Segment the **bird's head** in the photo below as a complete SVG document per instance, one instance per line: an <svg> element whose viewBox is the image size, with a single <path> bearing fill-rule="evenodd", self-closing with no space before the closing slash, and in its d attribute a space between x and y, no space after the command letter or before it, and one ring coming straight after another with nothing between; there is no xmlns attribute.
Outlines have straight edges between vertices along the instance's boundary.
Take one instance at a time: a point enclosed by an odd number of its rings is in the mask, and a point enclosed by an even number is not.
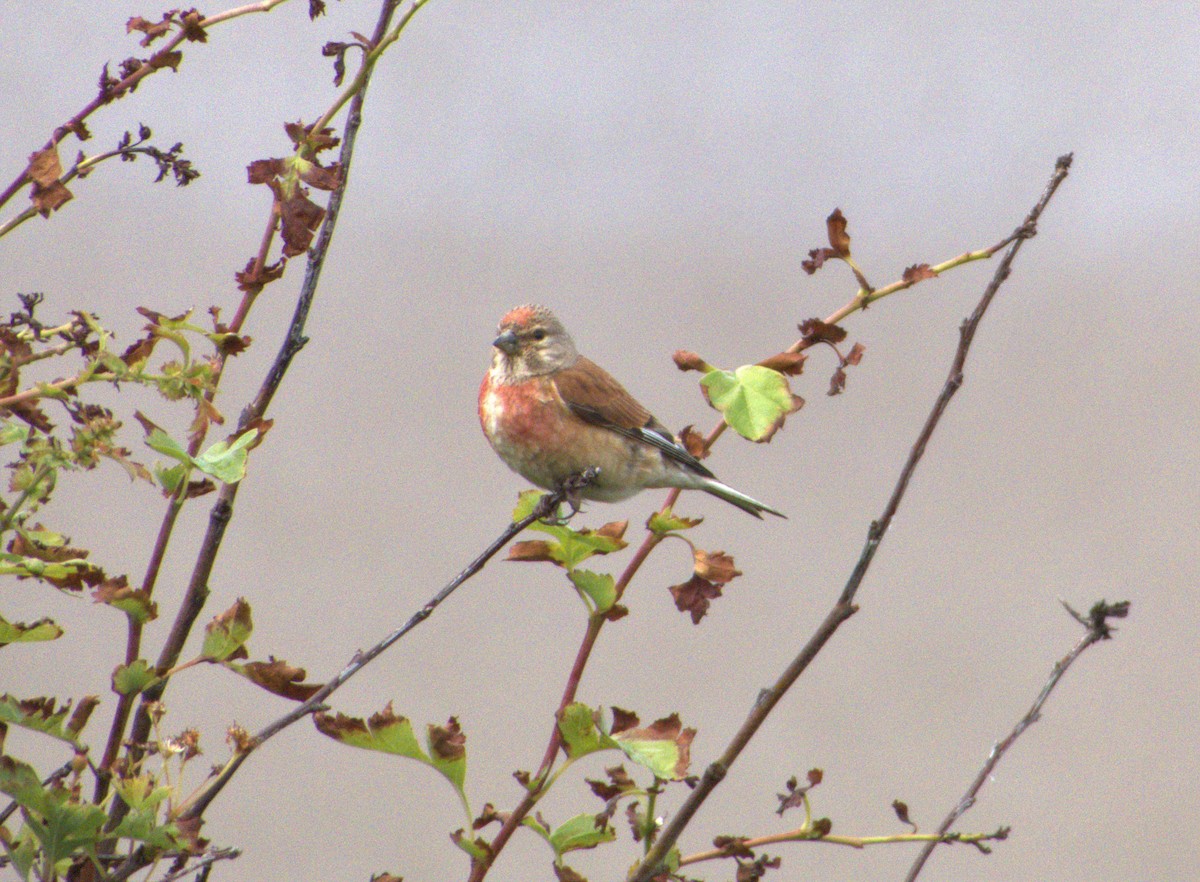
<svg viewBox="0 0 1200 882"><path fill-rule="evenodd" d="M523 305L512 310L503 317L498 328L498 335L492 343L496 350L493 363L502 368L509 377L517 379L548 374L573 365L579 357L572 339L556 316L547 307L536 305Z"/></svg>

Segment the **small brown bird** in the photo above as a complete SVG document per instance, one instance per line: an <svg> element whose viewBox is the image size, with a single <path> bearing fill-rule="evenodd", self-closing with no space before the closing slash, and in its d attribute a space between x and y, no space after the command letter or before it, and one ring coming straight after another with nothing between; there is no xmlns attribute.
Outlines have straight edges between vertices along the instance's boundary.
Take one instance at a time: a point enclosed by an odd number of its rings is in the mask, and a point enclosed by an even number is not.
<svg viewBox="0 0 1200 882"><path fill-rule="evenodd" d="M578 352L571 337L553 313L543 306L527 305L513 309L500 321L491 367L481 383L478 406L482 428L493 449L512 469L539 487L554 490L567 478L595 466L599 476L582 490L582 498L610 502L627 499L643 489L675 487L701 490L726 501L759 518L764 511L785 518L782 513L722 483L607 372Z"/></svg>

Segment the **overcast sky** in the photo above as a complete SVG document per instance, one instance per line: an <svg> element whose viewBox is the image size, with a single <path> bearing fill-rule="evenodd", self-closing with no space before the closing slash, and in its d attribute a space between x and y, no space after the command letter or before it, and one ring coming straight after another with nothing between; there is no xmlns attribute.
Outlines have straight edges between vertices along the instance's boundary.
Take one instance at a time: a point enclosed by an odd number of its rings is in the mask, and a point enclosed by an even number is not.
<svg viewBox="0 0 1200 882"><path fill-rule="evenodd" d="M712 427L714 415L669 356L681 347L733 368L791 344L799 321L832 313L856 292L852 277L834 265L809 278L799 267L835 206L849 218L855 258L874 284L1004 238L1035 202L1059 155L1074 150L1075 166L985 322L954 401L859 597L862 608L788 697L683 839L684 853L705 849L716 834L761 835L788 828L772 813L786 778L823 767L814 808L846 836L902 832L889 803L901 798L924 831L936 826L1081 632L1058 604L1130 599L1134 609L1115 639L1086 653L960 825L965 830L1014 829L989 857L962 846L939 851L922 879L1186 879L1195 875L1194 820L1200 814L1197 631L1198 405L1199 18L1187 3L490 3L432 0L381 63L371 87L347 200L302 353L270 413L276 426L253 459L212 584L212 614L245 595L255 607L254 657L283 656L320 680L406 618L499 532L523 483L492 454L478 428L474 398L500 315L529 300L554 307L585 353L609 369L667 425ZM666 542L626 596L632 615L605 630L579 695L589 705L635 708L646 721L675 711L699 732L692 750L697 773L717 755L752 703L830 608L945 376L958 332L994 268L976 263L883 301L845 324L867 353L841 397L826 397L831 354L817 351L793 389L809 401L769 446L724 438L709 463L723 480L788 513L790 520L761 524L711 498L685 495L678 509L707 518L690 536L701 547L729 551L743 572L698 628L675 610L665 587L689 576L686 546ZM149 163L109 164L75 186L76 200L0 240L5 296L42 290L47 317L91 309L129 343L145 322L133 309L235 308L233 274L257 248L270 198L245 182L248 162L287 153L283 122L316 119L336 95L321 44L373 28L375 3L341 1L314 25L298 1L215 28L182 62L92 118L89 153L144 121L164 147L181 140L203 176L186 190L153 183ZM390 700L419 726L457 714L468 736L470 797L509 810L521 797L511 771L536 767L584 622L565 580L548 566L496 563L335 698L338 710L366 716ZM465 861L447 837L462 822L452 792L423 767L337 746L300 724L257 754L211 810L205 835L246 852L214 879L363 879L383 869L416 881L466 878ZM158 6L109 1L0 5L3 174L10 180L53 129L92 98L101 66L141 52L123 23ZM69 630L58 643L6 650L0 693L105 696L89 739L102 744L109 675L124 650L122 617L23 582L0 588L0 615L21 621L51 615ZM64 483L45 517L113 571L141 579L163 500L112 467ZM259 728L287 706L220 669L198 669L168 691L168 728L201 727L208 761L223 762L227 724ZM255 344L232 364L217 406L236 416L276 351L301 277L299 260L262 296L248 327ZM906 845L855 851L810 844L782 846L780 879L901 878L915 852ZM199 499L186 514L158 594L164 611L180 596L209 507ZM581 781L614 762L604 755L565 775L539 809L554 822L600 807ZM518 835L489 878L504 882L552 879L549 851L533 835ZM617 843L570 860L591 880L621 878L637 853L623 827ZM650 492L620 505L590 505L579 524L629 518L632 539L663 495ZM187 415L136 394L114 400L181 430ZM707 865L692 875L728 879L733 868ZM149 626L151 654L169 625Z"/></svg>

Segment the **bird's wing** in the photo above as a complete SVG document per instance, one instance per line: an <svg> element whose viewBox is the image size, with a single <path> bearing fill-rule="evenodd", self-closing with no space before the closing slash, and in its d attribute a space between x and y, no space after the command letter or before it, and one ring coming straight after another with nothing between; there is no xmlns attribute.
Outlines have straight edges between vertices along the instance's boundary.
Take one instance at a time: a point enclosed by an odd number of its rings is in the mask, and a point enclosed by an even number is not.
<svg viewBox="0 0 1200 882"><path fill-rule="evenodd" d="M603 427L657 448L671 459L706 477L713 477L712 473L697 459L678 443L669 430L660 423L615 379L603 369L582 355L572 366L556 372L554 379L557 391L572 412L589 423Z"/></svg>

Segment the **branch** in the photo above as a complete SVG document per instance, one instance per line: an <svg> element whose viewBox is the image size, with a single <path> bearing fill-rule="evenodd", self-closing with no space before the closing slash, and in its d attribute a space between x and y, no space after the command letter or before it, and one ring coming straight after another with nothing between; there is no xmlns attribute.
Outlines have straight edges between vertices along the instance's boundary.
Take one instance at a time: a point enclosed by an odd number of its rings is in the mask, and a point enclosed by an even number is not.
<svg viewBox="0 0 1200 882"><path fill-rule="evenodd" d="M369 80L368 76L351 103L345 126L339 161L345 171L341 184L331 192L323 224L308 255L305 274L295 309L283 343L257 394L240 416L236 435L263 417L295 356L308 341L303 333L331 242L348 182L356 137L362 120L361 112ZM156 670L167 671L177 664L184 645L209 595L208 582L233 511L239 484L223 484L209 516L209 523L178 613L156 662ZM159 699L167 685L166 681L144 692L129 735L135 751L149 737L151 725L149 705ZM383 0L374 39L382 39L401 0ZM117 802L110 814L110 824L115 825L125 811L123 803ZM174 519L175 511L171 509L164 520L164 530ZM239 308L239 321L244 318L245 310Z"/></svg>
<svg viewBox="0 0 1200 882"><path fill-rule="evenodd" d="M1028 727L1039 720L1042 708L1062 677L1078 657L1093 644L1111 637L1112 627L1107 623L1109 618L1123 618L1127 616L1130 604L1126 601L1110 604L1100 601L1093 605L1087 618L1081 616L1064 603L1067 611L1087 628L1085 634L1063 658L1055 664L1047 681L1030 708L1004 739L994 745L978 774L956 806L945 818L937 831L939 835L945 834L974 804L979 792L1005 754ZM906 882L914 882L940 840L932 840L924 846L906 876Z"/></svg>
<svg viewBox="0 0 1200 882"><path fill-rule="evenodd" d="M529 515L508 525L491 544L404 623L366 651L357 652L340 672L307 700L256 733L174 820L181 821L198 819L252 753L277 734L301 719L326 708L325 701L344 684L403 637L431 616L435 609L459 587L482 569L488 561L515 537L535 521L550 516L567 496L595 478L596 472L590 470L579 478L582 483L547 494ZM105 882L122 882L147 864L149 859L144 850L139 849L109 876Z"/></svg>
<svg viewBox="0 0 1200 882"><path fill-rule="evenodd" d="M1068 153L1057 160L1055 169L1039 200L1014 234L1008 249L974 311L960 328L960 339L947 380L920 433L880 518L871 524L863 550L839 598L817 630L772 686L762 692L743 724L719 758L706 769L697 787L691 792L641 863L629 875L630 882L647 882L658 873L664 860L696 812L721 781L738 756L781 699L841 625L857 611L854 599L875 554L904 496L912 476L950 400L962 384L965 362L977 328L1000 287L1010 274L1012 264L1024 241L1036 234L1036 222L1069 171L1072 156Z"/></svg>

